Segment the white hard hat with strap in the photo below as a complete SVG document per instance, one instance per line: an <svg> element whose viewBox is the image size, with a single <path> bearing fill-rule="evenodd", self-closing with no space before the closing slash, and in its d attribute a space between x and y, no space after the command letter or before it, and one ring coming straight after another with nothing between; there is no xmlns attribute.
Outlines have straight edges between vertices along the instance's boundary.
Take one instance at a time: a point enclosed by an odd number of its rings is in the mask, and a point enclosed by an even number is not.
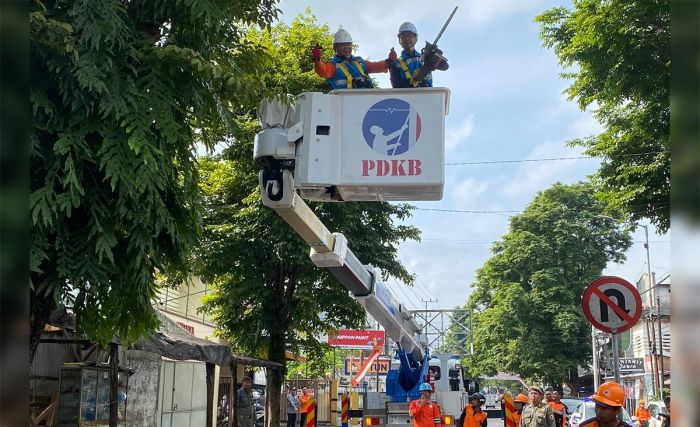
<svg viewBox="0 0 700 427"><path fill-rule="evenodd" d="M352 43L353 41L351 36L347 31L343 29L339 29L335 34L333 39L333 43L335 44L342 43Z"/></svg>
<svg viewBox="0 0 700 427"><path fill-rule="evenodd" d="M405 22L399 27L398 34L399 35L404 32L409 32L414 34L417 35L417 30L415 26L415 25L410 22Z"/></svg>

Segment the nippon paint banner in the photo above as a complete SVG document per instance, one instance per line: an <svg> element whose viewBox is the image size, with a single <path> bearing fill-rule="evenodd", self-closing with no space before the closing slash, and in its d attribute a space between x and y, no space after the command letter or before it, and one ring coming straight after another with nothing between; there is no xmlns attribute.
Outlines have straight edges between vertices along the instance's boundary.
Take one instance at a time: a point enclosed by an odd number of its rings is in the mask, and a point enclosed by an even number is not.
<svg viewBox="0 0 700 427"><path fill-rule="evenodd" d="M331 346L353 349L371 349L375 346L385 345L385 331L381 330L354 330L340 329L336 337L328 337L328 344Z"/></svg>

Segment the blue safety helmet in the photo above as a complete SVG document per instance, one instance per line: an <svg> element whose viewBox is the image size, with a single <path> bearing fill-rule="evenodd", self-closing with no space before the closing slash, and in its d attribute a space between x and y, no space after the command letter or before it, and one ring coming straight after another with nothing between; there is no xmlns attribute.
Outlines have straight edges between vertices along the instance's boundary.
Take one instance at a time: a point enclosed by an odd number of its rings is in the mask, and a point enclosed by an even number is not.
<svg viewBox="0 0 700 427"><path fill-rule="evenodd" d="M433 392L431 385L428 383L423 383L419 386L419 390L420 392L425 391Z"/></svg>

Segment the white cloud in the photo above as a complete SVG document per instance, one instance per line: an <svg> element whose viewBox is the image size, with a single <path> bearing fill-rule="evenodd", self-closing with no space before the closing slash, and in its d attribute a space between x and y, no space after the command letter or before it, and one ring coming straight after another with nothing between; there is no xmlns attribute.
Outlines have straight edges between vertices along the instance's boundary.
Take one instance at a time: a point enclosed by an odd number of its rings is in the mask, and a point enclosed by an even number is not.
<svg viewBox="0 0 700 427"><path fill-rule="evenodd" d="M525 162L515 174L502 188L501 192L504 197L512 199L526 200L534 196L537 192L545 189L558 181L569 183L584 179L586 174L593 172L597 164L595 159L571 159L567 160L545 161ZM527 159L538 159L582 156L580 150L566 147L560 142L548 142L536 146L527 157Z"/></svg>
<svg viewBox="0 0 700 427"><path fill-rule="evenodd" d="M473 24L485 25L500 17L531 10L539 10L538 6L542 4L542 0L470 0L463 2L463 9L466 9L465 14L466 20Z"/></svg>
<svg viewBox="0 0 700 427"><path fill-rule="evenodd" d="M469 138L473 131L474 127L474 114L469 114L462 122L458 127L454 128L448 128L446 132L446 136L445 147L446 151L453 149Z"/></svg>
<svg viewBox="0 0 700 427"><path fill-rule="evenodd" d="M478 210L478 206L483 203L483 196L489 187L489 182L486 180L469 177L455 186L450 195L452 201L452 205L457 209L462 210Z"/></svg>

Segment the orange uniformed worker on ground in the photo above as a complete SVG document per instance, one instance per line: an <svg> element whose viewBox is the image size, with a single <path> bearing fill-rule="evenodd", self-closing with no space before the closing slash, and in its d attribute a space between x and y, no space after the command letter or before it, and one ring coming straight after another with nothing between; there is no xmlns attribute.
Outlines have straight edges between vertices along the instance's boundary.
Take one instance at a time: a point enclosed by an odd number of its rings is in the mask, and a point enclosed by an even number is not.
<svg viewBox="0 0 700 427"><path fill-rule="evenodd" d="M644 400L639 400L639 405L635 411L635 416L637 419L637 425L640 427L648 427L651 416L650 411L646 407Z"/></svg>
<svg viewBox="0 0 700 427"><path fill-rule="evenodd" d="M556 388L552 392L552 400L547 403L552 408L555 418L555 422L557 425L557 427L567 427L567 422L568 408L565 404L561 402L562 392Z"/></svg>
<svg viewBox="0 0 700 427"><path fill-rule="evenodd" d="M308 393L308 387L302 387L302 394L299 398L300 408L299 410L300 414L300 426L303 427L306 425L306 419L308 411L310 406L313 401L312 395Z"/></svg>
<svg viewBox="0 0 700 427"><path fill-rule="evenodd" d="M487 413L480 408L485 402L485 397L479 393L475 393L470 396L468 405L463 410L456 427L487 427Z"/></svg>
<svg viewBox="0 0 700 427"><path fill-rule="evenodd" d="M520 421L523 408L529 402L528 398L524 393L518 394L514 400L513 406L514 410L513 415L514 425L517 427L520 425Z"/></svg>
<svg viewBox="0 0 700 427"><path fill-rule="evenodd" d="M441 414L439 406L435 402L431 402L430 398L432 391L432 387L427 383L422 383L419 388L420 394L420 398L411 402L409 410L411 415L413 418L413 427L441 427Z"/></svg>
<svg viewBox="0 0 700 427"><path fill-rule="evenodd" d="M625 401L625 393L621 385L615 382L606 382L598 387L595 393L591 398L595 403L595 417L587 419L579 424L579 427L633 427L620 419L619 416Z"/></svg>

